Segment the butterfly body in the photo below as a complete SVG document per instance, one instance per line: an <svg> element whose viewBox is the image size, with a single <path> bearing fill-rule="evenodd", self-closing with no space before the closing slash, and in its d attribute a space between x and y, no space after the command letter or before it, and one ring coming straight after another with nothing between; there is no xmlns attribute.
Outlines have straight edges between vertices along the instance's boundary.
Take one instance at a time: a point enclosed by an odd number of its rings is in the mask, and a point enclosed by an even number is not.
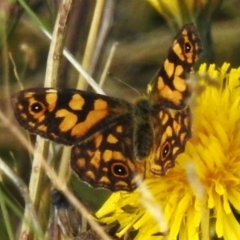
<svg viewBox="0 0 240 240"><path fill-rule="evenodd" d="M71 153L71 166L74 172L83 180L95 187L103 187L115 191L123 190L132 191L137 187L138 180L145 178L146 161L149 161L151 173L157 176L165 174L169 168L174 167L174 161L178 154L183 152L185 145L191 134L191 113L186 101L190 93L186 80L186 75L191 71L191 67L197 59L201 49L200 40L193 25L189 24L184 27L177 36L160 71L159 71L151 85L151 89L146 96L140 98L131 103L124 100L98 94L72 89L62 89L41 88L24 90L14 95L12 99L12 103L15 115L20 124L30 132L60 143L73 146Z"/></svg>

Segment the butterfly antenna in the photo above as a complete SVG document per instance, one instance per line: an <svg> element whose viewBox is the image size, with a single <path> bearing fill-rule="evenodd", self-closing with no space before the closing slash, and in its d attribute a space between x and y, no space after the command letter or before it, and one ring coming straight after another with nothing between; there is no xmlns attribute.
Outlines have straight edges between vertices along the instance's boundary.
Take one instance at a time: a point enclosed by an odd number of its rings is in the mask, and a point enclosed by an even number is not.
<svg viewBox="0 0 240 240"><path fill-rule="evenodd" d="M119 78L110 73L108 74L109 76L110 77L115 80L126 86L135 92L139 95L142 95L140 91L138 91L138 90L127 83L123 81Z"/></svg>

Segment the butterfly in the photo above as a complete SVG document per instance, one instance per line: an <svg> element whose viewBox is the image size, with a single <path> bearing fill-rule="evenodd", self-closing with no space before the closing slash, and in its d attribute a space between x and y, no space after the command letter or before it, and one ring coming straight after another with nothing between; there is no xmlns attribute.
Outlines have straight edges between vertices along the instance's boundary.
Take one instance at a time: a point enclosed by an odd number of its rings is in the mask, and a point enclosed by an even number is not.
<svg viewBox="0 0 240 240"><path fill-rule="evenodd" d="M202 50L200 38L194 24L187 24L180 30L168 52L167 58L151 83L147 95L140 97L131 103L121 99L84 91L72 89L33 88L21 91L13 95L12 104L15 116L19 123L30 132L59 143L72 146L71 153L71 168L80 178L94 187L106 188L112 191L132 191L138 187L138 179L144 179L146 171L146 163L149 163L150 172L156 176L161 176L174 166L176 157L184 151L185 145L191 134L191 113L187 101L191 92L186 80L188 75L192 70L193 64L197 61Z"/></svg>

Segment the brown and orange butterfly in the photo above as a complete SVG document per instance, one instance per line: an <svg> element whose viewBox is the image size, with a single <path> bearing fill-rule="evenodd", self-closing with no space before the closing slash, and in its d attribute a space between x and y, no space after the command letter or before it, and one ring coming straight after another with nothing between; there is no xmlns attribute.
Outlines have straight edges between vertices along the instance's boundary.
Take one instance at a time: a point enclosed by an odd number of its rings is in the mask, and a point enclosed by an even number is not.
<svg viewBox="0 0 240 240"><path fill-rule="evenodd" d="M191 134L191 120L190 111L187 100L191 93L186 80L187 76L192 70L192 66L197 60L202 50L199 36L194 24L187 24L180 31L169 50L167 58L150 85L150 90L146 96L138 99L132 103L119 99L89 92L72 89L64 89L38 88L23 90L12 96L12 105L17 119L22 126L30 132L60 143L73 146L71 152L71 166L73 170L82 180L87 182L94 187L101 187L116 191L122 190L131 191L137 187L137 176L145 177L146 161L149 161L150 169L153 175L160 176L166 173L168 169L174 166L177 155L184 151L185 145Z"/></svg>

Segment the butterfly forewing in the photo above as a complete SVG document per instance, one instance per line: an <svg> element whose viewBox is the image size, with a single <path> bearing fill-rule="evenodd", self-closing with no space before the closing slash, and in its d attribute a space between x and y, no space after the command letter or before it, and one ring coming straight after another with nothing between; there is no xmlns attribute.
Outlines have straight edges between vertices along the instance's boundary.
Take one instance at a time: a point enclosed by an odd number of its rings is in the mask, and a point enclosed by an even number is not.
<svg viewBox="0 0 240 240"><path fill-rule="evenodd" d="M12 103L14 110L15 116L22 126L30 132L60 143L68 145L73 145L86 140L92 137L98 132L110 127L118 122L118 118L131 112L131 105L123 100L113 98L97 94L72 89L64 90L60 90L39 88L37 89L30 89L22 91L14 95L12 99Z"/></svg>
<svg viewBox="0 0 240 240"><path fill-rule="evenodd" d="M186 105L186 100L190 95L190 91L186 80L189 73L191 72L193 64L197 61L202 50L201 42L197 30L193 24L186 24L180 31L176 37L171 48L170 48L166 59L164 62L162 67L157 74L150 88L150 97L155 103L160 105L166 108L179 109L183 109Z"/></svg>

